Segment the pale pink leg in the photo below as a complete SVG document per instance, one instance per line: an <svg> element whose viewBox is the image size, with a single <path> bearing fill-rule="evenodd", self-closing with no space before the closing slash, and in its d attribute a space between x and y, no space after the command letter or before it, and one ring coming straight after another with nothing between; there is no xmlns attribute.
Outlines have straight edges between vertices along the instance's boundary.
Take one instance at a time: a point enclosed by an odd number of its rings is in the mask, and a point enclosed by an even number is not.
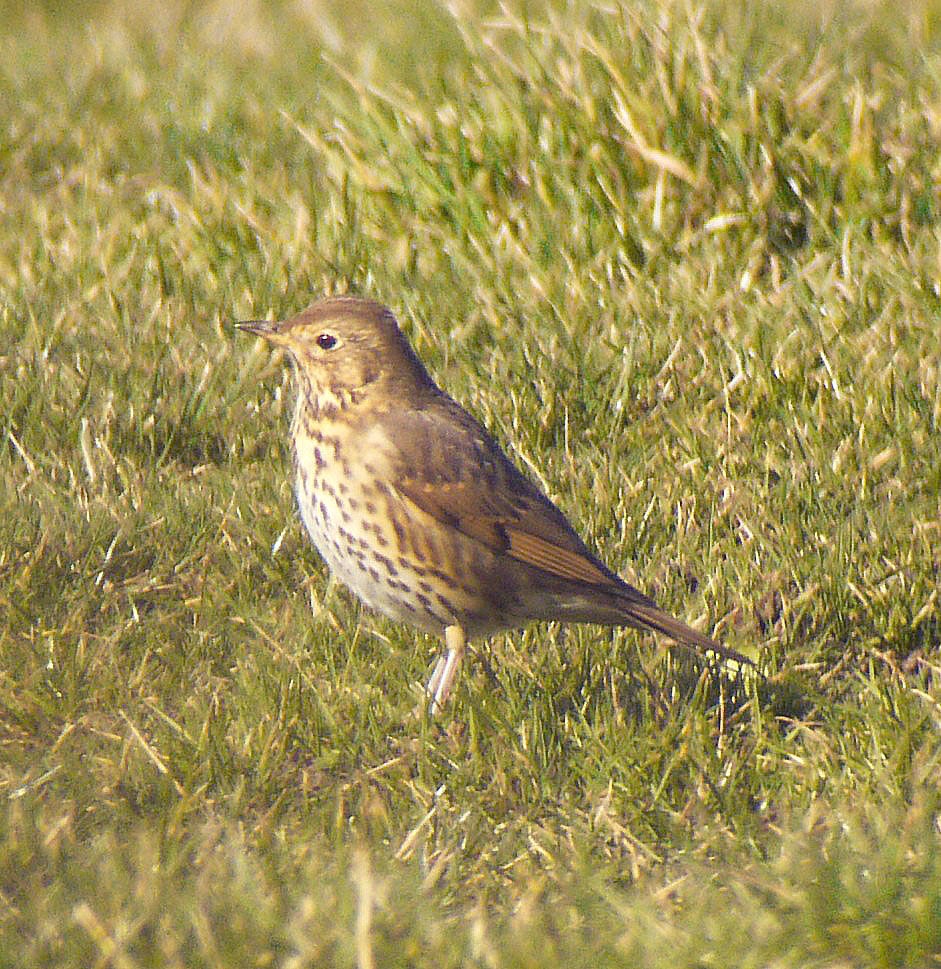
<svg viewBox="0 0 941 969"><path fill-rule="evenodd" d="M446 627L445 632L446 656L439 658L426 688L426 693L431 699L431 712L434 717L440 713L451 691L458 674L465 649L465 631L458 625Z"/></svg>
<svg viewBox="0 0 941 969"><path fill-rule="evenodd" d="M443 653L438 658L435 666L425 688L426 697L433 698L437 691L439 685L446 665L447 653Z"/></svg>

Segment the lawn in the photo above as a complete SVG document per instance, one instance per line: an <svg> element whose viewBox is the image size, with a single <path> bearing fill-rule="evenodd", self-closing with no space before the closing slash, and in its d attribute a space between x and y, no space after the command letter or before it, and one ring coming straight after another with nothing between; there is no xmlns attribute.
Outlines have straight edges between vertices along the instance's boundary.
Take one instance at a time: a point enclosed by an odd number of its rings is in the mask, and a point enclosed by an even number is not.
<svg viewBox="0 0 941 969"><path fill-rule="evenodd" d="M926 0L776 5L650 0L485 3L481 0L84 2L5 5L0 18L0 405L0 967L353 966L903 967L941 964L941 109L941 5ZM440 643L366 611L328 577L295 512L288 429L294 389L284 359L232 327L236 319L286 317L324 293L357 292L388 303L437 381L490 428L610 565L672 612L754 660L754 670L704 668L664 641L630 631L545 623L476 643L454 697L437 723L414 711Z"/></svg>

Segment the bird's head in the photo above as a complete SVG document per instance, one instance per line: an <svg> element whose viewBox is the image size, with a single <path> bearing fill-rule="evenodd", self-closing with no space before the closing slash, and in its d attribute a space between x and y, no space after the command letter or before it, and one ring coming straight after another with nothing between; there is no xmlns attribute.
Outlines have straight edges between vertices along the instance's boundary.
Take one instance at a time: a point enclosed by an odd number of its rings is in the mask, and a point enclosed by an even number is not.
<svg viewBox="0 0 941 969"><path fill-rule="evenodd" d="M237 323L239 329L255 334L288 351L302 387L313 396L358 404L382 400L392 406L396 403L420 404L422 396L437 391L434 384L402 333L391 311L378 302L350 296L328 298L315 303L297 315L280 322L252 321Z"/></svg>

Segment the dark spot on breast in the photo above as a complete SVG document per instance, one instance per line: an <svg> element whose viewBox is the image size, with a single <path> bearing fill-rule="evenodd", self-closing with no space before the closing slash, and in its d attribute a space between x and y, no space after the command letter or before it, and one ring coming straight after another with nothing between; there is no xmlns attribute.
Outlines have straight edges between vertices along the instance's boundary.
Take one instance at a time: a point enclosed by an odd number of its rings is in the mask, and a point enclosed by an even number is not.
<svg viewBox="0 0 941 969"><path fill-rule="evenodd" d="M440 562L440 550L434 532L426 530L424 534L426 550L428 559L433 567L439 566Z"/></svg>
<svg viewBox="0 0 941 969"><path fill-rule="evenodd" d="M398 559L398 564L401 569L407 573L411 573L417 577L421 577L426 575L427 571L418 564L408 559L404 556L400 556Z"/></svg>
<svg viewBox="0 0 941 969"><path fill-rule="evenodd" d="M398 576L398 569L394 563L390 559L383 555L377 554L375 558L377 562L386 572L389 576Z"/></svg>
<svg viewBox="0 0 941 969"><path fill-rule="evenodd" d="M452 577L445 573L438 570L432 570L432 576L449 589L456 589L460 588L460 584ZM474 594L473 590L465 587L464 591L473 596Z"/></svg>

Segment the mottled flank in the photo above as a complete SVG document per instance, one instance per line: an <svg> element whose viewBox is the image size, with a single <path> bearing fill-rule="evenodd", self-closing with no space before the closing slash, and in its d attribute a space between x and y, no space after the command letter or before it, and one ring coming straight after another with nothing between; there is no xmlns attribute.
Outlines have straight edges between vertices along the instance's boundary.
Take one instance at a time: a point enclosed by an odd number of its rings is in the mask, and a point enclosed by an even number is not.
<svg viewBox="0 0 941 969"><path fill-rule="evenodd" d="M371 608L445 637L450 655L438 665L428 688L437 709L451 689L466 639L544 619L626 625L657 631L685 644L742 662L747 660L657 608L651 599L621 580L584 545L560 511L508 459L489 433L434 383L404 337L390 311L375 301L340 296L319 302L282 323L249 322L239 326L289 350L297 378L298 396L291 430L296 468L295 486L301 515L309 534L333 573Z"/></svg>

